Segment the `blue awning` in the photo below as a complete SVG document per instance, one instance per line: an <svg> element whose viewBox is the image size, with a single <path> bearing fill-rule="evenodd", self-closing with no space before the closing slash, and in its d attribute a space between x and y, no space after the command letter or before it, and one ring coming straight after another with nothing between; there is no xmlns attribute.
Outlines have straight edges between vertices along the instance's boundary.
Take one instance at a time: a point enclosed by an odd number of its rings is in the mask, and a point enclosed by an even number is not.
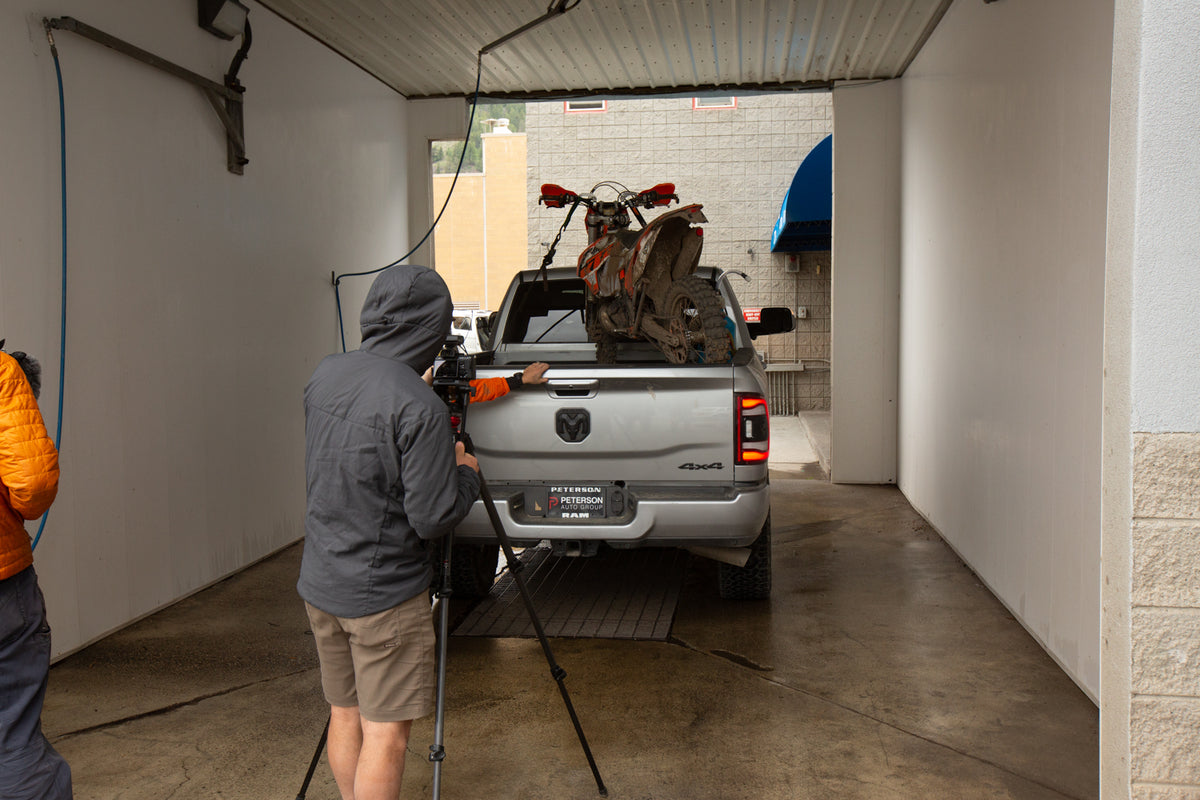
<svg viewBox="0 0 1200 800"><path fill-rule="evenodd" d="M784 200L771 237L771 252L831 251L832 229L832 135L829 135L813 148L797 170Z"/></svg>

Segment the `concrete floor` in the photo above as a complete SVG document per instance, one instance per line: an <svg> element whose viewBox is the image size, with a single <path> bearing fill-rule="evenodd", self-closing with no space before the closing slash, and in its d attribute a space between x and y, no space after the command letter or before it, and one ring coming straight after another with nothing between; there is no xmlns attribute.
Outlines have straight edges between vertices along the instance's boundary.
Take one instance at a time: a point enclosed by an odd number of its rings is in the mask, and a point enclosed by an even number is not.
<svg viewBox="0 0 1200 800"><path fill-rule="evenodd" d="M1098 798L1098 711L892 487L834 486L824 481L799 419L773 419L774 596L769 603L728 603L715 598L715 567L693 558L669 642L554 640L552 646L611 797L631 800L893 798ZM300 550L296 545L53 666L43 728L72 766L78 800L158 800L194 798L295 798L326 718L311 640L294 585ZM537 641L451 638L443 798L597 798L598 794ZM432 720L414 726L403 798L430 797ZM313 800L333 800L338 794L323 760L307 796Z"/></svg>

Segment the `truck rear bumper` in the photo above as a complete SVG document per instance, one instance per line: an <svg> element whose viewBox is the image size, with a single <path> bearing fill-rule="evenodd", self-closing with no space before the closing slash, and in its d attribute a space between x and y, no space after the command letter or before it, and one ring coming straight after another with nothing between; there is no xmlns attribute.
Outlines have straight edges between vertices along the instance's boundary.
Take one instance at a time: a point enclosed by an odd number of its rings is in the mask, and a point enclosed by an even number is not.
<svg viewBox="0 0 1200 800"><path fill-rule="evenodd" d="M629 513L617 519L570 520L528 516L523 509L524 486L489 486L505 532L514 544L527 546L543 541L601 541L616 547L704 545L726 547L745 547L757 538L769 512L770 496L769 485L765 483L701 492L690 490L674 491L668 487L627 487L632 502ZM496 537L481 498L456 530L455 535L460 541L493 541Z"/></svg>

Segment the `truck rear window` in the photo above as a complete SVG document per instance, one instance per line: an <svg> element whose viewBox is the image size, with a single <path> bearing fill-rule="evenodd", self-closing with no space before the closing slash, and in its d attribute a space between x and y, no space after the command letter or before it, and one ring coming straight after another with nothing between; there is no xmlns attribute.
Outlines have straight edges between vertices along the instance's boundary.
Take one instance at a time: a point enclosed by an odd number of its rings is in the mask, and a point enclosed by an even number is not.
<svg viewBox="0 0 1200 800"><path fill-rule="evenodd" d="M516 290L501 341L510 344L556 343L585 343L589 342L584 323L583 312L586 287L581 279L551 281L547 287L539 280L519 285Z"/></svg>

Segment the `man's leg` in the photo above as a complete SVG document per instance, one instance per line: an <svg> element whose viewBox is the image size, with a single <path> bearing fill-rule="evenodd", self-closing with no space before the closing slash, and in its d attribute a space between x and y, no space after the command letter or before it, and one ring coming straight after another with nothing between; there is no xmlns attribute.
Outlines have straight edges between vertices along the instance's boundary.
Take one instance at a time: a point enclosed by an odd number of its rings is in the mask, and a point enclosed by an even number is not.
<svg viewBox="0 0 1200 800"><path fill-rule="evenodd" d="M354 787L356 800L394 800L398 797L405 766L405 753L413 720L434 711L434 634L428 597L422 593L396 607L367 617L341 621L350 633L362 736Z"/></svg>
<svg viewBox="0 0 1200 800"><path fill-rule="evenodd" d="M361 719L362 742L354 785L354 800L398 800L404 771L406 748L413 721L393 722L373 722Z"/></svg>
<svg viewBox="0 0 1200 800"><path fill-rule="evenodd" d="M363 732L360 722L358 706L349 707L331 706L331 714L326 748L331 769L343 800L355 800L355 780L363 742Z"/></svg>

